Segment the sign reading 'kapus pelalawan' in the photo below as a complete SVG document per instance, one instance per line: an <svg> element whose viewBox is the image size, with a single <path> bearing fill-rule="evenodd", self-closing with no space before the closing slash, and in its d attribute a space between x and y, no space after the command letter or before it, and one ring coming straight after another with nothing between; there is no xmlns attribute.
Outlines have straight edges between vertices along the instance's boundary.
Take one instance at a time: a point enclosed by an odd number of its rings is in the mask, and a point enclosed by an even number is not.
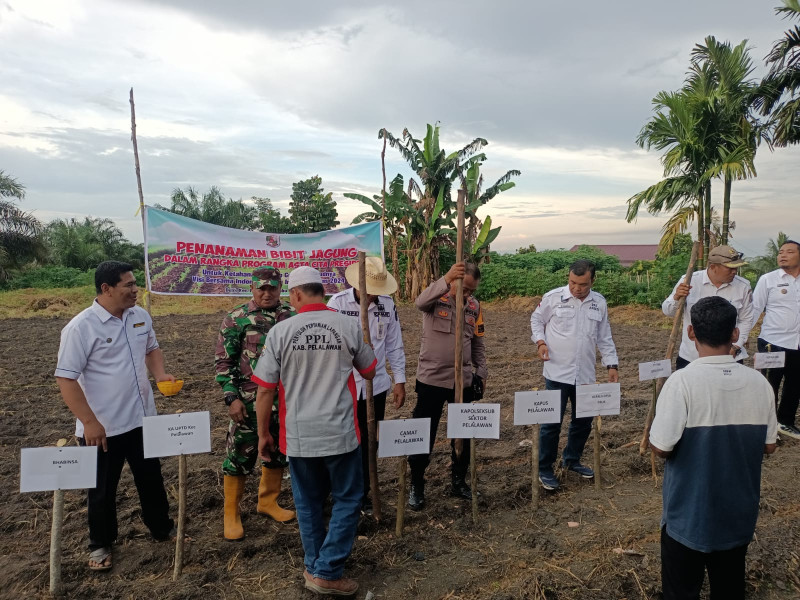
<svg viewBox="0 0 800 600"><path fill-rule="evenodd" d="M500 425L500 404L468 403L461 404L457 403L449 403L448 408L447 438L476 438L499 439Z"/></svg>
<svg viewBox="0 0 800 600"><path fill-rule="evenodd" d="M418 454L427 454L430 450L429 440L431 418L422 418L420 419L407 419L385 420L379 422L379 434L378 457L385 457L408 456Z"/></svg>
<svg viewBox="0 0 800 600"><path fill-rule="evenodd" d="M546 390L544 391L533 391L515 392L514 415L514 425L522 425L560 422L561 415L560 410L560 390Z"/></svg>

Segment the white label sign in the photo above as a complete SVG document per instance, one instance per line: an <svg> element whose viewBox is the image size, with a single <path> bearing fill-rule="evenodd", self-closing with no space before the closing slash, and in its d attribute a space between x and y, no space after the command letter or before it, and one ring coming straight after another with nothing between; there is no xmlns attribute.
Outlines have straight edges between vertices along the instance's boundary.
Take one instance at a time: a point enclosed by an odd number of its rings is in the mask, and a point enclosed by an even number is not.
<svg viewBox="0 0 800 600"><path fill-rule="evenodd" d="M667 359L649 362L639 363L639 380L642 381L669 377L672 371L672 367L671 360Z"/></svg>
<svg viewBox="0 0 800 600"><path fill-rule="evenodd" d="M515 392L514 415L514 425L522 425L548 423L559 423L561 418L560 409L561 392L557 390L547 390L543 391L533 391Z"/></svg>
<svg viewBox="0 0 800 600"><path fill-rule="evenodd" d="M620 404L621 392L619 383L605 383L603 384L580 385L576 387L576 417L584 417L610 415L616 415L620 413Z"/></svg>
<svg viewBox="0 0 800 600"><path fill-rule="evenodd" d="M96 488L97 462L98 447L47 447L45 448L25 448L21 450L21 467L20 492L29 492L74 489Z"/></svg>
<svg viewBox="0 0 800 600"><path fill-rule="evenodd" d="M203 453L211 452L210 427L210 414L207 410L203 412L183 413L147 417L143 417L143 433L144 457L148 458Z"/></svg>
<svg viewBox="0 0 800 600"><path fill-rule="evenodd" d="M500 404L466 403L462 404L454 403L448 403L447 437L451 439L456 438L482 438L499 439L500 421Z"/></svg>
<svg viewBox="0 0 800 600"><path fill-rule="evenodd" d="M387 457L408 456L418 454L427 454L430 450L430 418L422 418L418 419L407 419L385 420L379 422L379 434L378 457Z"/></svg>
<svg viewBox="0 0 800 600"><path fill-rule="evenodd" d="M754 355L754 365L755 369L783 368L785 365L785 352L781 351L782 352L769 352L763 353L759 352Z"/></svg>

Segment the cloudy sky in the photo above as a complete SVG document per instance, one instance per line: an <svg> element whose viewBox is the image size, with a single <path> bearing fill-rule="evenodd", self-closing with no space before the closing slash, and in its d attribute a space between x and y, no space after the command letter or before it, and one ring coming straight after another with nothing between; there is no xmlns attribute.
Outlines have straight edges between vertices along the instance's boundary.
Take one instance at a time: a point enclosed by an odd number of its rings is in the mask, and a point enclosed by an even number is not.
<svg viewBox="0 0 800 600"><path fill-rule="evenodd" d="M142 240L130 135L129 88L134 87L145 202L167 204L171 189L191 185L203 191L216 184L230 197L268 196L285 212L293 182L319 173L338 202L341 223L348 224L364 205L341 197L343 192L378 193L381 184L379 128L384 127L399 136L405 126L421 138L427 123L441 122L444 148L452 151L478 136L489 139L484 174L491 179L514 167L522 171L516 186L482 209L504 228L493 248L507 252L534 242L538 248L568 247L575 243L656 243L664 218L642 217L635 225L624 222L626 199L661 178L658 154L637 149L634 137L652 113L651 99L660 89L676 90L683 82L692 47L708 34L735 43L748 38L760 77L764 55L789 25L773 13L778 0L675 0L667 4L629 0L609 2L474 1L446 2L408 0L404 2L307 0L302 2L183 0L0 0L0 168L28 187L23 207L43 219L88 215L113 218L131 240ZM757 157L758 179L734 184L735 245L750 255L759 253L780 228L795 236L797 191L798 149L770 151L764 146ZM410 173L395 151L388 150L387 176Z"/></svg>

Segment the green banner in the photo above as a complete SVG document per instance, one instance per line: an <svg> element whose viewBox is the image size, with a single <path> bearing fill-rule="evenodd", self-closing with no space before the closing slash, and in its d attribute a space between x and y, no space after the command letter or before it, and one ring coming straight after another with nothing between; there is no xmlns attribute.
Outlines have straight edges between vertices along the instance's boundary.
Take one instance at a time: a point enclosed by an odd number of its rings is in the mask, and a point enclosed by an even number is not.
<svg viewBox="0 0 800 600"><path fill-rule="evenodd" d="M271 266L280 270L283 276L283 294L288 294L286 283L290 272L298 266L311 266L321 272L326 294L333 294L348 287L344 275L346 267L357 262L357 253L362 250L369 256L382 256L382 231L380 222L373 222L332 230L307 234L273 234L226 228L145 206L145 240L146 272L149 290L155 294L219 296L249 296L251 292L252 271L258 267Z"/></svg>

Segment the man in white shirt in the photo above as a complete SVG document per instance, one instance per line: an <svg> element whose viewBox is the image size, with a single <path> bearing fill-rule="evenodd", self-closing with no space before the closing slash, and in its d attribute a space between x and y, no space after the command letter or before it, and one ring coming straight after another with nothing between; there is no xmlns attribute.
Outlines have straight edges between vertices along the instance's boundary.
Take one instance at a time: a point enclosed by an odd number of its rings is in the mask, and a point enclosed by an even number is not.
<svg viewBox="0 0 800 600"><path fill-rule="evenodd" d="M776 402L782 380L783 386L777 411L779 433L800 440L800 430L794 424L800 398L800 243L793 241L786 241L780 248L777 260L779 268L762 276L757 283L754 294L754 305L753 324L766 311L758 339L758 352L785 352L785 367L776 369L769 369L766 374L775 394Z"/></svg>
<svg viewBox="0 0 800 600"><path fill-rule="evenodd" d="M747 357L743 348L747 341L753 322L753 313L752 292L750 282L736 274L738 268L747 264L742 258L742 254L730 247L723 245L710 250L707 269L693 272L690 285L685 284L682 277L675 286L672 293L662 302L662 310L665 315L671 317L676 314L679 299L686 297L686 303L683 315L683 324L682 339L676 362L676 370L683 368L699 356L694 344L689 338L687 332L690 321L691 308L701 298L712 296L720 296L729 301L737 310L737 325L739 336L731 350L733 356L740 361Z"/></svg>
<svg viewBox="0 0 800 600"><path fill-rule="evenodd" d="M396 308L390 295L398 289L396 281L379 257L367 257L365 267L369 325L372 347L377 359L376 373L373 382L373 394L376 422L384 419L387 393L392 386L392 380L386 369L387 359L391 367L394 383L392 390L394 409L402 408L405 400L405 356L401 330ZM369 470L369 441L366 404L364 392L364 380L355 368L353 372L357 388L358 402L357 416L361 439L362 467L364 486L363 508L367 511L371 509ZM327 307L358 320L360 327L359 264L355 263L346 268L345 277L351 288L333 295L328 302Z"/></svg>
<svg viewBox="0 0 800 600"><path fill-rule="evenodd" d="M576 418L576 385L596 383L595 365L597 348L601 351L603 365L608 368L608 382L618 382L618 359L610 328L606 301L602 295L591 290L595 277L595 265L589 261L579 259L570 266L568 285L546 293L531 317L532 340L537 344L537 354L544 363L543 372L547 389L561 391L561 419L563 419L567 401L571 402L572 412L567 443L562 454L563 466L586 479L595 477L592 469L579 463L591 429L592 417ZM552 468L556 459L561 426L560 422L541 426L539 467L540 481L546 490L555 490L560 486Z"/></svg>
<svg viewBox="0 0 800 600"><path fill-rule="evenodd" d="M748 546L753 537L759 511L762 458L775 451L777 426L772 392L768 383L751 369L735 363L730 351L731 343L738 339L736 309L722 297L707 297L699 300L691 309L689 335L696 344L699 357L686 368L671 375L662 389L649 437L650 444L656 455L666 459L663 483L663 510L661 522L661 568L664 600L699 599L706 569L709 575L710 599L741 600L745 598L745 558Z"/></svg>
<svg viewBox="0 0 800 600"><path fill-rule="evenodd" d="M156 415L152 389L147 375L148 370L157 381L176 381L164 368L164 358L155 336L150 315L136 304L137 288L131 265L116 261L105 261L95 271L96 298L92 305L71 320L62 331L55 375L64 401L76 418L76 434L82 446L98 446L97 487L88 490L89 569L103 571L112 568L111 547L117 537L116 491L124 464L127 460L139 494L142 520L156 540L167 540L173 533L173 523L168 514L169 509L159 459L143 457L142 417Z"/></svg>

